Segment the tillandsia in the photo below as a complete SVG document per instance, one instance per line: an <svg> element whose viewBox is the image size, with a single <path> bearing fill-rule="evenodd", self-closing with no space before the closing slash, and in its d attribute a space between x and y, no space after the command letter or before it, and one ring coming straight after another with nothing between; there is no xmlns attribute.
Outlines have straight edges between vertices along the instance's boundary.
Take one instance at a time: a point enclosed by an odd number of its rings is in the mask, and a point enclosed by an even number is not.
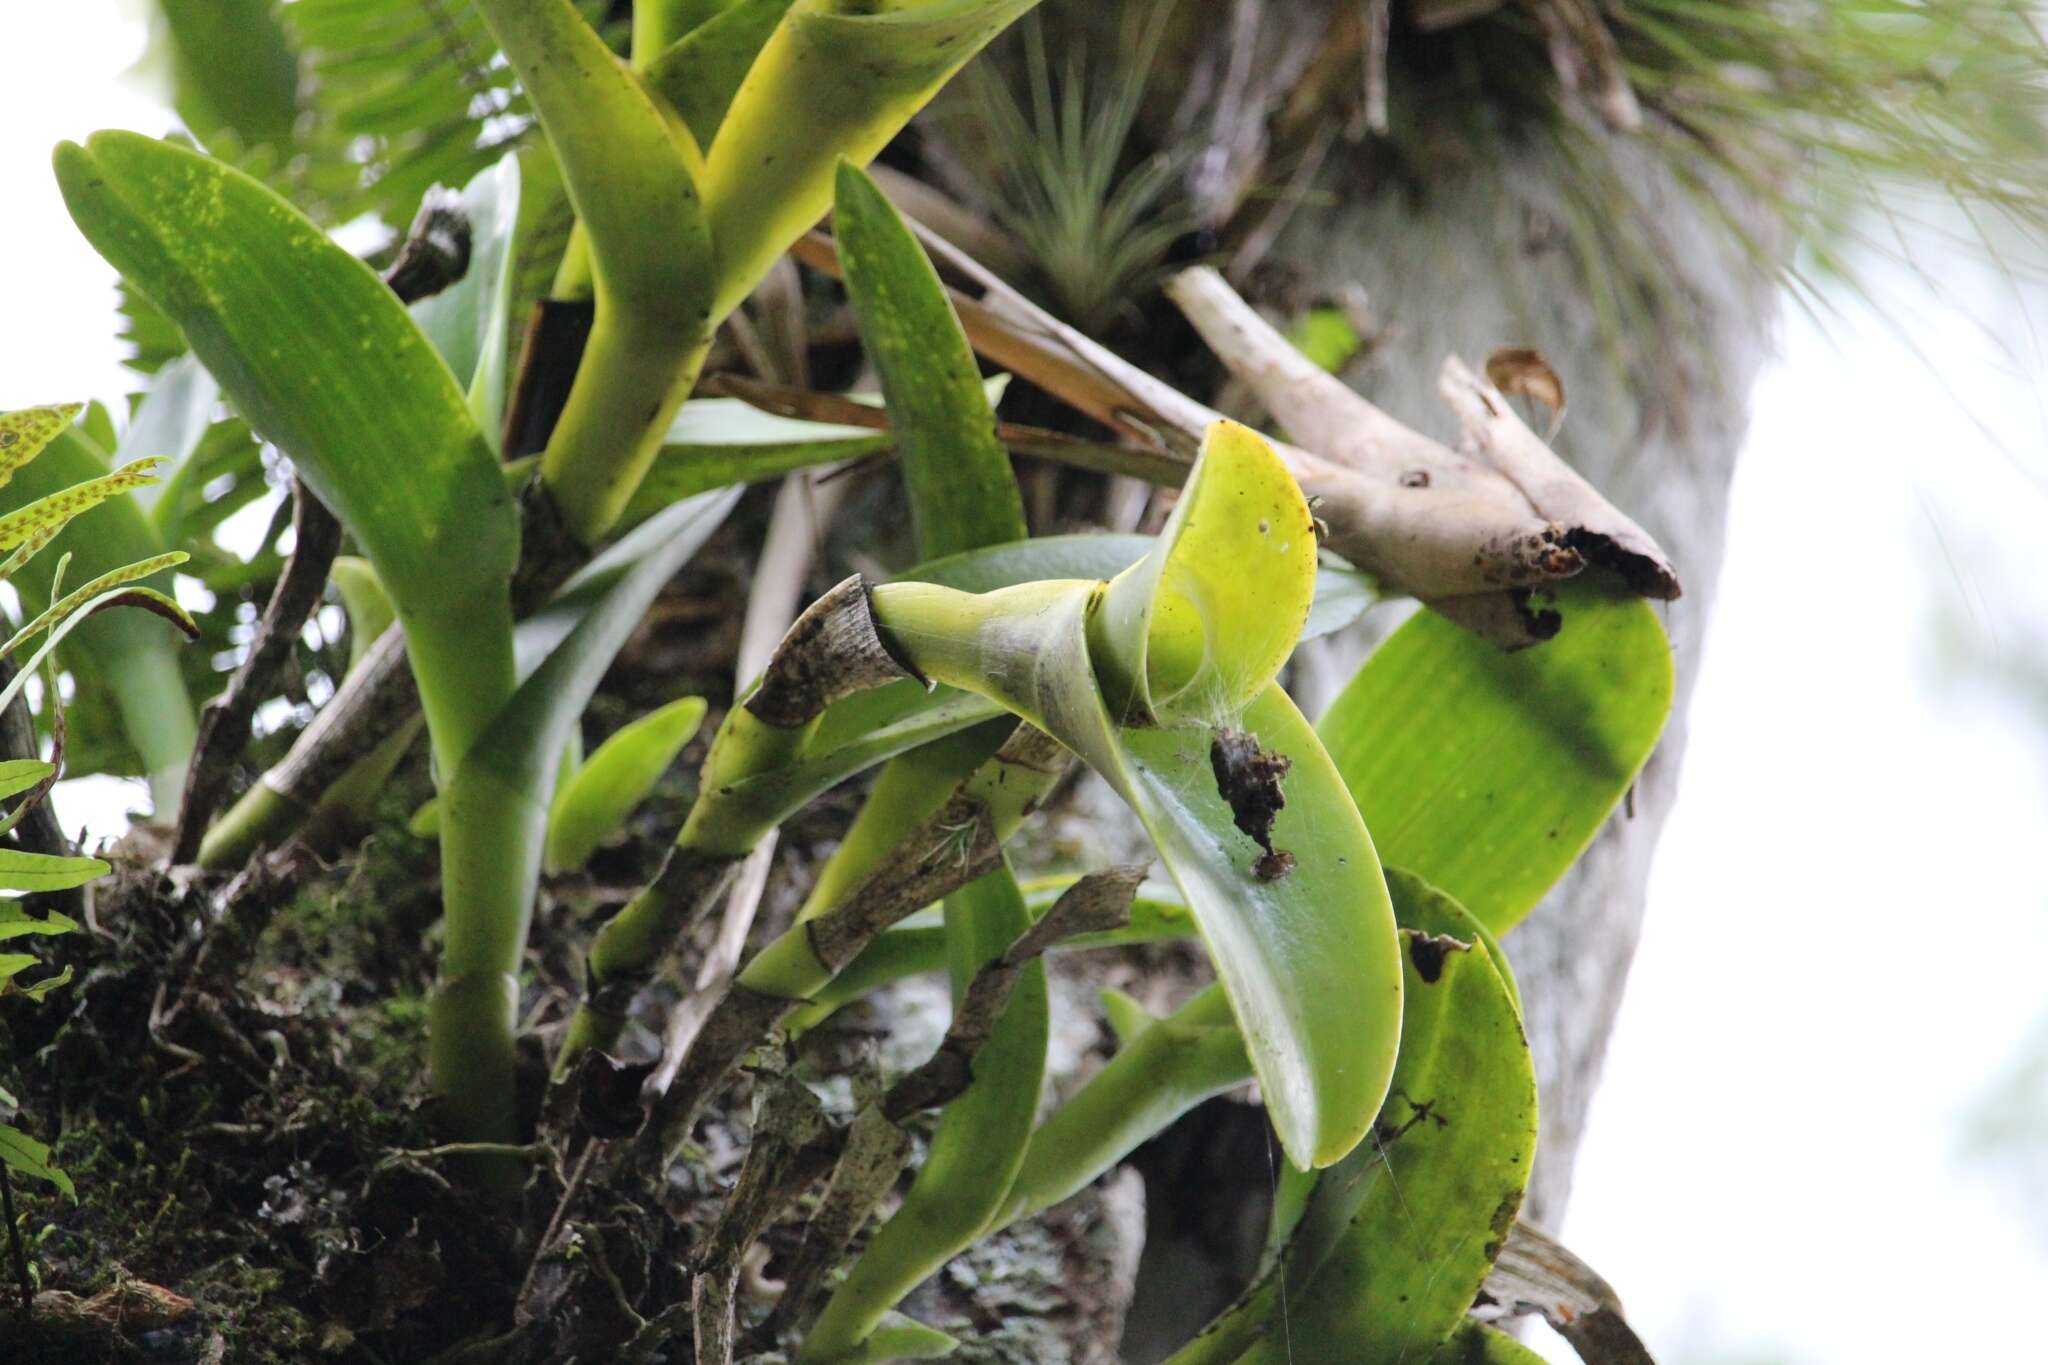
<svg viewBox="0 0 2048 1365"><path fill-rule="evenodd" d="M1526 427L1496 382L1451 361L1444 388L1465 432L1458 451L1400 425L1309 362L1211 270L1184 271L1170 297L1292 440L1226 418L1060 323L904 216L865 168L958 69L1033 0L642 0L623 35L568 0L479 0L460 42L495 45L539 134L425 204L394 266L379 275L261 177L194 148L113 131L58 148L57 177L78 227L182 340L116 445L160 443L178 464L159 502L132 501L135 465L60 497L115 500L160 548L30 615L53 645L106 593L174 610L127 580L174 567L186 542L228 582L275 584L193 754L137 725L148 773L184 799L170 857L205 895L177 1003L234 978L313 841L340 841L425 736L434 795L410 788L411 833L438 844L442 924L427 1019L427 1091L452 1172L500 1196L485 1217L512 1221L521 1188L552 1210L516 1235L533 1264L506 1305L515 1335L539 1331L595 1181L647 1216L702 1173L700 1131L751 1093L759 1115L716 1218L693 1217L679 1295L606 1273L632 1331L602 1348L645 1358L687 1330L699 1362L780 1350L805 1363L925 1357L958 1344L902 1307L950 1259L1073 1196L1204 1099L1254 1085L1288 1169L1262 1270L1186 1359L1265 1358L1279 1312L1313 1315L1326 1359L1512 1358L1467 1315L1510 1234L1533 1150L1536 1101L1514 982L1496 942L1579 855L1650 755L1671 702L1669 646L1645 600L1678 592L1664 553ZM684 812L668 782L720 701L675 685L584 754L586 713L666 590L729 520L747 485L890 455L900 483L908 570L853 573L810 603L788 582L782 642L716 717ZM1047 959L1168 939L1197 941L1204 983L1165 1018L1112 996L1115 1055L1046 1108L1054 1006ZM847 1010L909 975L946 971L951 1020L924 1060L881 1084L829 1095L808 1048ZM328 583L344 608L351 641L320 712L225 814L212 814ZM1034 882L1022 838L1079 767L1120 799L1154 861ZM1153 534L1034 536L1013 453L1158 486ZM1314 725L1282 686L1296 648L1396 594L1425 601ZM835 272L878 395L810 390L806 311L790 253ZM865 799L787 905L733 886L785 823L856 778ZM290 461L290 550L281 505L258 568L221 551L207 500L260 496L266 446ZM587 935L532 935L554 891L613 875L654 826L667 846ZM998 421L992 361L1072 408L1060 428ZM527 1032L536 950L576 967L565 1019ZM722 907L731 949L681 992L673 967ZM813 1210L771 1293L747 1272L800 1208ZM0 552L48 537L57 501L0 517ZM724 328L758 373L699 384ZM667 1002L671 1037L654 1063L640 1031ZM43 416L46 440L87 440L68 412Z"/></svg>

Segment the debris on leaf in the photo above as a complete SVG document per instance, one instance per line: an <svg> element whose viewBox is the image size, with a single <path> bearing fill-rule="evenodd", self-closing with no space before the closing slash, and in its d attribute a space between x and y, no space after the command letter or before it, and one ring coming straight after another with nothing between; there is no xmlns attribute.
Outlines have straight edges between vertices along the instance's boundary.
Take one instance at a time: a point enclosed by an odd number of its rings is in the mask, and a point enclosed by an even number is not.
<svg viewBox="0 0 2048 1365"><path fill-rule="evenodd" d="M1288 874L1295 864L1292 853L1274 848L1271 839L1273 825L1286 800L1281 783L1292 766L1288 757L1263 749L1252 735L1232 727L1215 731L1209 756L1219 793L1230 806L1236 827L1254 839L1265 852L1251 870L1262 880L1276 880Z"/></svg>

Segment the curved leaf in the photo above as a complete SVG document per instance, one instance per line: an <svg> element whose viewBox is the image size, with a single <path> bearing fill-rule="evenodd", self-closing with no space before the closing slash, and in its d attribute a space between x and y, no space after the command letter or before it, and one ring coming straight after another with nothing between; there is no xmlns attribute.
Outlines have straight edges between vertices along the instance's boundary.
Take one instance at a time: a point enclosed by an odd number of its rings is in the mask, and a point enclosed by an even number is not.
<svg viewBox="0 0 2048 1365"><path fill-rule="evenodd" d="M1384 1097L1398 1039L1401 987L1392 913L1371 839L1313 731L1270 678L1287 657L1313 592L1314 545L1302 496L1271 449L1248 432L1221 424L1212 432L1172 521L1148 557L1107 586L1082 581L1034 583L977 596L915 584L887 584L872 593L876 616L899 650L936 680L991 699L1057 738L1097 770L1138 814L1192 910L1227 989L1283 1147L1304 1168L1336 1162L1362 1138ZM1241 731L1283 794L1266 793L1266 857L1258 857L1255 828L1218 789L1225 728ZM1180 724L1117 726L1104 697L1111 689L1138 721L1163 714ZM1148 607L1136 594L1148 584L1160 601ZM1117 680L1098 692L1098 669Z"/></svg>
<svg viewBox="0 0 2048 1365"><path fill-rule="evenodd" d="M996 438L994 417L975 358L938 275L899 214L861 168L843 161L838 168L833 221L847 288L859 319L862 341L879 374L906 485L920 558L928 559L1027 537L1022 502L1006 450Z"/></svg>
<svg viewBox="0 0 2048 1365"><path fill-rule="evenodd" d="M1379 647L1317 726L1388 864L1413 869L1455 897L1489 930L1503 934L1527 913L1585 849L1647 761L1670 710L1674 682L1669 644L1652 608L1644 600L1573 582L1556 590L1555 607L1568 621L1559 637L1530 650L1506 654L1433 613L1419 613Z"/></svg>
<svg viewBox="0 0 2048 1365"><path fill-rule="evenodd" d="M711 145L735 96L762 49L793 0L735 0L719 12L695 24L646 64L645 79L672 104L701 147ZM635 21L642 17L636 6Z"/></svg>
<svg viewBox="0 0 2048 1365"><path fill-rule="evenodd" d="M707 707L702 697L684 697L632 722L607 738L561 789L550 812L545 865L551 872L581 866L606 836L614 832L649 793L700 726Z"/></svg>
<svg viewBox="0 0 2048 1365"><path fill-rule="evenodd" d="M63 143L55 157L59 182L75 221L100 252L181 324L195 352L254 427L290 454L300 475L347 526L376 565L407 629L412 663L442 756L452 764L511 683L509 576L518 550L514 509L497 465L447 368L383 282L279 198L250 178L188 150L129 133L103 131L81 146Z"/></svg>
<svg viewBox="0 0 2048 1365"><path fill-rule="evenodd" d="M1476 923L1453 900L1413 876L1392 871L1388 879L1401 913L1406 999L1401 1059L1371 1143L1317 1178L1274 1265L1233 1311L1175 1358L1176 1365L1215 1361L1389 1363L1421 1357L1458 1331L1520 1207L1537 1140L1535 1076L1513 995L1480 940ZM1456 936L1412 925L1462 925ZM1275 1315L1286 1304L1285 1331Z"/></svg>
<svg viewBox="0 0 2048 1365"><path fill-rule="evenodd" d="M1222 986L1209 986L1170 1016L1148 1025L1034 1131L1008 1200L994 1227L1048 1208L1077 1192L1202 1101L1237 1087L1252 1079L1252 1067Z"/></svg>
<svg viewBox="0 0 2048 1365"><path fill-rule="evenodd" d="M702 187L712 238L720 247L719 278L712 316L723 317L751 291L767 269L830 208L835 169L842 158L864 166L969 58L1038 0L924 0L884 7L847 0L797 0L770 35L733 98L706 153Z"/></svg>
<svg viewBox="0 0 2048 1365"><path fill-rule="evenodd" d="M13 759L0 761L0 799L16 795L32 788L54 774L56 770L53 765L38 759ZM0 930L0 937L6 937L4 930Z"/></svg>
<svg viewBox="0 0 2048 1365"><path fill-rule="evenodd" d="M806 1340L798 1361L836 1360L875 1330L884 1313L961 1250L972 1244L1004 1204L1024 1156L1042 1085L1049 1017L1044 965L1035 959L1023 969L992 1035L974 1058L969 1088L943 1109L923 1165L899 1209L878 1230L832 1296ZM1033 922L1007 863L946 900L945 911L956 1009L977 969L1001 957Z"/></svg>

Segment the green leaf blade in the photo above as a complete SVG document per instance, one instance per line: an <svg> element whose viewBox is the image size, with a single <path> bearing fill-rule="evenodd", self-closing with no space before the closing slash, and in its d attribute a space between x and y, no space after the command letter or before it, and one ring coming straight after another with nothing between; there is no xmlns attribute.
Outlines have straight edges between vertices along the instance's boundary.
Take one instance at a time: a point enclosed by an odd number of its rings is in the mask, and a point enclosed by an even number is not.
<svg viewBox="0 0 2048 1365"><path fill-rule="evenodd" d="M1489 930L1503 934L1525 915L1583 851L1647 762L1670 710L1674 684L1669 643L1649 603L1571 584L1557 591L1565 626L1556 639L1520 653L1506 654L1432 613L1419 613L1377 650L1323 718L1318 727L1388 864L1413 869L1454 896Z"/></svg>
<svg viewBox="0 0 2048 1365"><path fill-rule="evenodd" d="M707 706L702 697L685 697L643 716L609 736L561 789L550 816L545 866L553 872L580 866L649 793L701 725Z"/></svg>
<svg viewBox="0 0 2048 1365"><path fill-rule="evenodd" d="M907 489L921 558L928 559L1026 537L1022 502L1006 451L996 437L995 422L974 356L941 281L904 221L865 172L847 161L839 165L834 220L848 289L859 317L863 342L879 373Z"/></svg>

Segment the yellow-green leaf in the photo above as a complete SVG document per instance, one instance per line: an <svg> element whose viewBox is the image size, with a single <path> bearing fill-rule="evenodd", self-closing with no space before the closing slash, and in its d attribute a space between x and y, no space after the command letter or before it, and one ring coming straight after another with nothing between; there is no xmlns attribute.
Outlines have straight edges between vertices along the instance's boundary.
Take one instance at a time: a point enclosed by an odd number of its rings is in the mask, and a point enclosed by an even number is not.
<svg viewBox="0 0 2048 1365"><path fill-rule="evenodd" d="M1646 763L1668 715L1674 690L1670 646L1652 607L1640 598L1593 584L1574 583L1556 589L1552 606L1564 618L1558 637L1522 652L1505 653L1433 613L1419 613L1381 646L1327 712L1318 728L1388 864L1416 871L1453 896L1492 932L1504 933L1525 915L1583 851Z"/></svg>
<svg viewBox="0 0 2048 1365"><path fill-rule="evenodd" d="M632 810L643 801L700 726L707 707L702 697L684 697L632 722L607 738L561 789L550 814L545 865L552 872L581 866L604 838L618 830Z"/></svg>
<svg viewBox="0 0 2048 1365"><path fill-rule="evenodd" d="M61 432L66 429L84 408L83 404L74 403L33 408L0 414L0 485L4 485L18 469L32 460Z"/></svg>

